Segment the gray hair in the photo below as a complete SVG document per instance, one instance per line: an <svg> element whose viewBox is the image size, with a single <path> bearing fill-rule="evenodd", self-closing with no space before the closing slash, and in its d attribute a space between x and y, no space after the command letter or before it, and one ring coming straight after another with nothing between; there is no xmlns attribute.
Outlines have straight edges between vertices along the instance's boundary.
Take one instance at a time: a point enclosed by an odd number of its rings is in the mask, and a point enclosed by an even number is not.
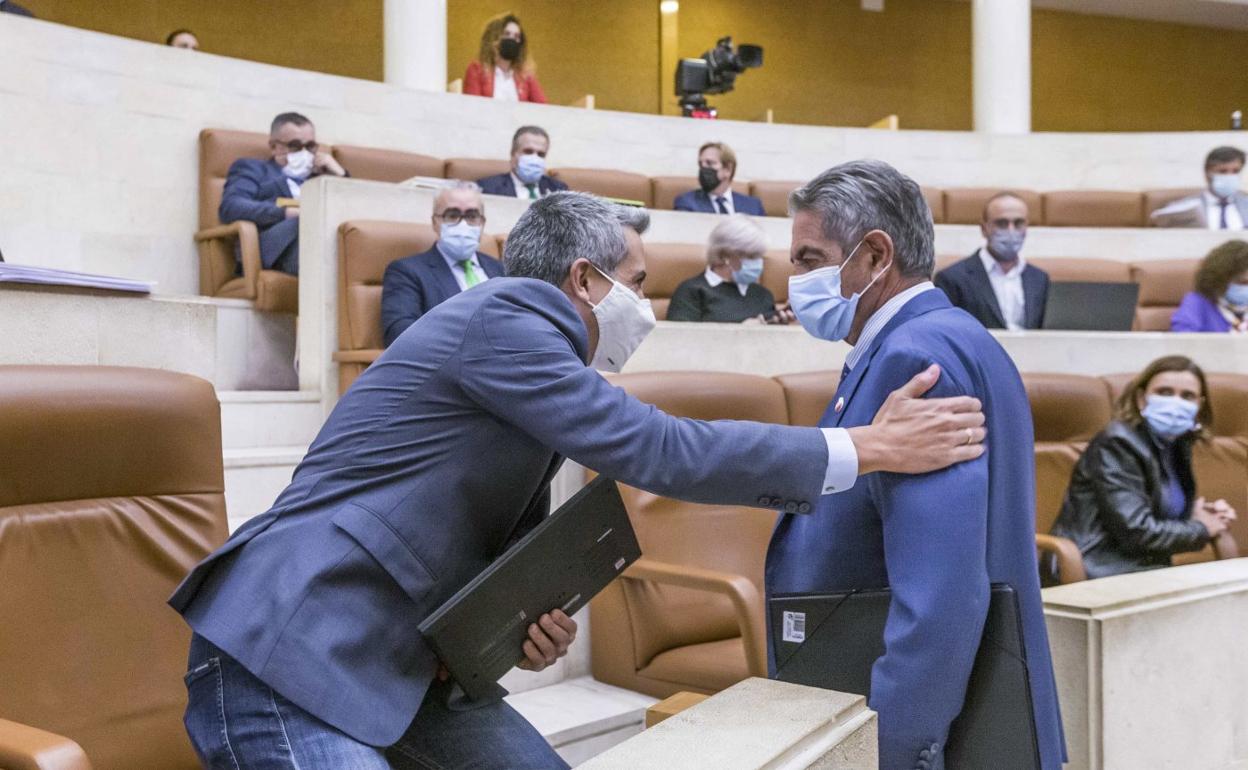
<svg viewBox="0 0 1248 770"><path fill-rule="evenodd" d="M708 262L713 263L726 253L752 257L762 257L768 248L765 234L759 225L744 215L735 214L723 219L712 231L708 241L706 253Z"/></svg>
<svg viewBox="0 0 1248 770"><path fill-rule="evenodd" d="M614 274L628 251L622 227L628 227L641 234L649 227L649 214L643 209L628 208L616 205L589 194L573 192L559 192L544 197L532 203L515 224L507 238L504 249L504 265L508 276L536 278L561 287L574 260L584 257L609 276Z"/></svg>
<svg viewBox="0 0 1248 770"><path fill-rule="evenodd" d="M434 213L436 213L438 208L439 203L447 192L455 190L467 190L475 193L480 203L480 211L484 214L485 207L481 189L476 182L460 180L449 180L438 188L432 203Z"/></svg>
<svg viewBox="0 0 1248 770"><path fill-rule="evenodd" d="M806 211L820 215L823 235L848 252L871 230L880 229L893 239L897 264L903 276L931 278L934 267L934 228L930 210L918 184L885 162L874 160L863 160L845 163L827 170L789 196L790 214Z"/></svg>

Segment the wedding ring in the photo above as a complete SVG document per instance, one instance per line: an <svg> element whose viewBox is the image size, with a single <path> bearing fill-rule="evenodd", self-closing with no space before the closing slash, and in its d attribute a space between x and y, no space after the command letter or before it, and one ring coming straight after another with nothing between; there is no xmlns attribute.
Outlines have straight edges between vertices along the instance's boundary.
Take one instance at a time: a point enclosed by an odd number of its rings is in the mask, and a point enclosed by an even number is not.
<svg viewBox="0 0 1248 770"><path fill-rule="evenodd" d="M969 427L965 429L967 434L967 438L965 444L966 445L972 445L974 438L973 430Z"/></svg>

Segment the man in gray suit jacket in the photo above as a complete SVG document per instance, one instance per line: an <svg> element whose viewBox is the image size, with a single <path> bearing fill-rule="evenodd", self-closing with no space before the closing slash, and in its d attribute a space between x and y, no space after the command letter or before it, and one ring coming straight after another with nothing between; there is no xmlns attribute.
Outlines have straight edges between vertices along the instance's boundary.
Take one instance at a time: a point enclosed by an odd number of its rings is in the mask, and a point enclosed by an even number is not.
<svg viewBox="0 0 1248 770"><path fill-rule="evenodd" d="M548 514L549 482L565 456L610 478L663 495L699 502L809 512L821 495L853 486L857 474L881 470L920 473L981 455L982 415L975 399L919 399L939 375L929 371L890 398L873 425L847 431L728 421L710 423L668 416L607 383L592 366L617 371L655 322L642 292L646 266L639 236L649 217L579 193L558 193L535 202L511 231L507 248L508 277L495 279L440 304L406 330L343 396L272 509L248 522L190 574L169 601L194 629L188 669L186 727L200 758L209 767L321 768L458 767L566 768L536 730L502 701L465 703L418 632L417 624ZM516 657L524 668L541 669L566 653L577 625L556 609L535 622Z"/></svg>

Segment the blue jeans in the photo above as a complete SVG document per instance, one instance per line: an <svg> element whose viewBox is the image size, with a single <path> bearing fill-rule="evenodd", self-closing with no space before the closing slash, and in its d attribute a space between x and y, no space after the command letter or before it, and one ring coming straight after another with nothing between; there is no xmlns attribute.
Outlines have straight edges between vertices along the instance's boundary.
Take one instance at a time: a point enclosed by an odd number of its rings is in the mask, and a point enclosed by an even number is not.
<svg viewBox="0 0 1248 770"><path fill-rule="evenodd" d="M406 733L394 745L382 750L360 742L306 712L278 694L205 639L194 634L191 644L186 682L189 703L183 720L194 748L205 768L231 770L312 770L325 767L337 770L389 770L393 768L424 770L486 770L492 768L535 770L567 770L568 766L528 722L503 701L465 711L450 711L445 705L450 683L434 683Z"/></svg>

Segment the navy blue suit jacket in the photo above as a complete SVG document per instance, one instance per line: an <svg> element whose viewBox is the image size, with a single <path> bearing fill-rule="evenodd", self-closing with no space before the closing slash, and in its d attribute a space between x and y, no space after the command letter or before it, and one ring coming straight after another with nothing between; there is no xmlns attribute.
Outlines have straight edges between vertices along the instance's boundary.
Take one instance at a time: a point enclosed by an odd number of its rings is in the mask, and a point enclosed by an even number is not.
<svg viewBox="0 0 1248 770"><path fill-rule="evenodd" d="M512 197L516 197L516 190L510 172L480 179L477 183L483 193ZM545 195L553 192L564 191L569 189L565 183L544 174L539 180L537 187L540 195Z"/></svg>
<svg viewBox="0 0 1248 770"><path fill-rule="evenodd" d="M629 396L586 365L589 354L586 328L568 297L555 286L533 279L503 277L456 295L427 313L380 356L342 397L272 509L241 526L223 546L194 569L169 600L193 628L269 686L313 715L370 746L393 745L413 720L439 663L417 630L418 624L545 516L549 481L564 456L619 481L664 496L706 503L776 508L815 503L821 490L828 458L827 443L818 429L731 421L708 422L672 417Z"/></svg>
<svg viewBox="0 0 1248 770"><path fill-rule="evenodd" d="M674 200L674 209L680 211L688 211L708 213L719 213L709 195L701 190L693 190L681 194ZM761 200L755 197L734 192L731 193L735 213L762 216L766 216Z"/></svg>
<svg viewBox="0 0 1248 770"><path fill-rule="evenodd" d="M429 310L461 291L448 263L436 246L425 252L391 262L384 273L381 306L381 319L384 342L387 347L404 331ZM504 270L501 262L478 251L476 256L488 278L502 277Z"/></svg>
<svg viewBox="0 0 1248 770"><path fill-rule="evenodd" d="M934 281L937 287L943 290L953 305L968 312L987 328L1006 329L1006 323L978 251L969 257L958 261L936 274ZM1037 329L1042 326L1047 294L1050 280L1046 272L1028 263L1024 268L1022 278L1024 297L1025 329Z"/></svg>
<svg viewBox="0 0 1248 770"><path fill-rule="evenodd" d="M819 425L849 427L869 424L889 393L934 362L943 368L930 397L969 395L981 399L987 423L987 452L979 459L918 476L877 473L861 477L853 489L822 499L812 516L782 515L773 534L766 562L766 592L770 594L890 587L893 595L885 631L885 654L873 665L869 705L877 711L881 769L914 768L924 750L930 751L932 770L943 768L944 746L950 724L962 709L966 685L980 640L992 583L1008 583L1016 589L1020 603L1040 748L1045 770L1058 770L1065 752L1040 592L1035 545L1035 499L1033 431L1027 397L1019 375L1007 354L982 326L935 290L913 297L881 331L854 368L842 381Z"/></svg>
<svg viewBox="0 0 1248 770"><path fill-rule="evenodd" d="M221 223L228 223L240 220L255 222L260 234L260 244L262 267L271 269L285 250L297 244L298 226L293 219L288 226L284 209L274 204L278 197L293 197L281 167L271 160L265 161L248 158L235 160L229 169L218 213Z"/></svg>

